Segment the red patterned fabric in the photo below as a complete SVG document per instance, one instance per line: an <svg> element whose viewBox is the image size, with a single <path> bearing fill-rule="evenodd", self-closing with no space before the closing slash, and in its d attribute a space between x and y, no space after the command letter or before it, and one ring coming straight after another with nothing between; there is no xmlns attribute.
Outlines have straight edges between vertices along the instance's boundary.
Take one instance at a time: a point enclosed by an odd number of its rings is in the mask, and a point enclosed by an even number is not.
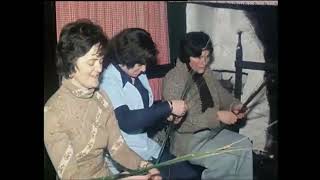
<svg viewBox="0 0 320 180"><path fill-rule="evenodd" d="M150 33L158 48L159 52L157 64L165 64L169 63L168 37L167 6L167 2L163 2L152 1L148 2L130 1L110 2L106 1L102 2L98 1L56 1L56 19L57 35L58 39L62 27L69 22L82 18L87 18L102 26L108 37L110 38L123 29L130 27L137 27L145 29ZM160 100L161 98L162 78L156 78L149 81L154 94L155 100Z"/></svg>

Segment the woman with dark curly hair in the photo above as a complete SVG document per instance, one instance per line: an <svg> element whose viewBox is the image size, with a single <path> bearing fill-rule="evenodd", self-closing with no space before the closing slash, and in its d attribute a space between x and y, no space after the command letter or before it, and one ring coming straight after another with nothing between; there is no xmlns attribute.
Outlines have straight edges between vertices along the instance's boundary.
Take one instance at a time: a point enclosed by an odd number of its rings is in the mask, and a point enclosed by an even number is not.
<svg viewBox="0 0 320 180"><path fill-rule="evenodd" d="M59 74L63 76L62 85L50 98L45 105L44 110L44 140L46 149L60 179L92 179L112 175L105 161L105 154L106 152L117 162L130 169L135 169L146 166L151 163L144 160L129 148L122 137L109 99L107 95L97 89L102 68L102 64L107 38L104 34L102 28L88 20L78 20L65 25L62 29L56 51ZM142 176L133 176L125 179L161 180L158 169L151 169L149 174Z"/></svg>

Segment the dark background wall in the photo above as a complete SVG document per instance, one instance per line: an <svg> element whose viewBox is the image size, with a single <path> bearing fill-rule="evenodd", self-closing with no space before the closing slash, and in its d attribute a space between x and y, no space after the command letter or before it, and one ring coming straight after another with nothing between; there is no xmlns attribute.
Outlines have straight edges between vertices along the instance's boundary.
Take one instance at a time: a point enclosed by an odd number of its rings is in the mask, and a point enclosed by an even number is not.
<svg viewBox="0 0 320 180"><path fill-rule="evenodd" d="M59 85L58 76L56 72L55 59L56 34L55 13L55 3L53 2L44 2L43 5L44 11L43 26L44 24L43 38L44 42L43 47L44 45L44 53L45 57L43 57L44 65L44 102L46 102L49 97L57 90Z"/></svg>
<svg viewBox="0 0 320 180"><path fill-rule="evenodd" d="M44 104L52 94L58 89L59 85L58 76L56 72L55 59L56 32L55 17L55 2L43 2L42 7L44 11L43 22L43 35L42 33L43 39L44 55L43 59L44 65ZM44 167L44 180L55 180L56 174L51 162L46 151L45 147L43 147Z"/></svg>
<svg viewBox="0 0 320 180"><path fill-rule="evenodd" d="M267 83L268 95L268 99L270 106L270 122L274 122L274 121L278 120L278 61L279 63L278 54L278 8L271 6L262 6L260 7L253 7L249 8L246 14L252 23L255 29L256 34L262 43L264 47L265 51L264 55L266 62L274 65L273 71L266 71L267 74L271 75L271 80ZM278 134L278 128L277 124L269 129L269 133L270 137L269 138L271 143L268 147L269 151L273 153L273 154L277 154L278 148L277 140Z"/></svg>
<svg viewBox="0 0 320 180"><path fill-rule="evenodd" d="M176 58L178 57L179 51L179 43L181 39L183 39L184 36L186 32L186 3L178 3L168 2L167 6L168 22L169 38L170 58L170 62L174 64L175 66Z"/></svg>

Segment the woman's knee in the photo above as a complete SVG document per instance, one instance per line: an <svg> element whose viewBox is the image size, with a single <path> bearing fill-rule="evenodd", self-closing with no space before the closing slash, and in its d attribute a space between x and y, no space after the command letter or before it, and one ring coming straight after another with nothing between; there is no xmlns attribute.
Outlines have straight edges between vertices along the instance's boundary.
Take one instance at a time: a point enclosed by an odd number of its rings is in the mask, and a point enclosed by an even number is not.
<svg viewBox="0 0 320 180"><path fill-rule="evenodd" d="M240 140L241 140L239 143L240 146L241 144L241 147L246 148L251 148L252 150L252 145L253 145L251 141L248 137L243 136Z"/></svg>

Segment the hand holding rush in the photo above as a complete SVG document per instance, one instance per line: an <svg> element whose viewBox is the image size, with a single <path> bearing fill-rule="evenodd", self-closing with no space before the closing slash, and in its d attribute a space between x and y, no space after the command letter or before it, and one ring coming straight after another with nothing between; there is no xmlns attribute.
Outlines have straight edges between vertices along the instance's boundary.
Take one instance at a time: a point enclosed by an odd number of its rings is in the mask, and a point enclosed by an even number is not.
<svg viewBox="0 0 320 180"><path fill-rule="evenodd" d="M245 116L245 112L247 111L247 107L242 104L238 104L233 106L232 106L230 111L225 110L219 111L217 113L218 119L225 124L229 125L234 124L240 119L243 119Z"/></svg>
<svg viewBox="0 0 320 180"><path fill-rule="evenodd" d="M245 105L241 104L238 104L236 105L231 108L231 112L238 117L236 118L238 119L243 119L245 116L245 114L248 109Z"/></svg>
<svg viewBox="0 0 320 180"><path fill-rule="evenodd" d="M233 117L231 123L229 122L224 122L223 120L221 121L227 124L231 124L236 123L237 119L241 119L244 117L245 113L248 109L247 106L254 98L264 87L267 83L267 79L266 78L263 82L254 93L252 93L246 101L242 104L238 104L234 106L231 108L231 112L238 118L236 119L234 118ZM219 111L218 113L218 117L220 117L219 115Z"/></svg>

